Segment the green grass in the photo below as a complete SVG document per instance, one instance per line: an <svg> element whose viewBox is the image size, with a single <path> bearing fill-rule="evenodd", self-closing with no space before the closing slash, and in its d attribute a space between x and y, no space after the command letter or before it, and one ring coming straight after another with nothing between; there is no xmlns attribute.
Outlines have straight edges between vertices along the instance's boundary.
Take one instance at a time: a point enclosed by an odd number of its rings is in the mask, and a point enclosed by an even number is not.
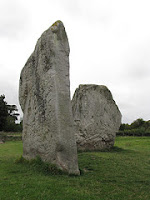
<svg viewBox="0 0 150 200"><path fill-rule="evenodd" d="M0 145L0 200L149 200L150 198L150 137L116 137L115 147L110 152L83 152L78 154L79 162L79 166L82 172L82 175L77 177L73 176L47 174L44 170L40 170L40 164L38 168L36 165L27 163L19 163L15 162L22 154L22 142L18 141L8 142Z"/></svg>

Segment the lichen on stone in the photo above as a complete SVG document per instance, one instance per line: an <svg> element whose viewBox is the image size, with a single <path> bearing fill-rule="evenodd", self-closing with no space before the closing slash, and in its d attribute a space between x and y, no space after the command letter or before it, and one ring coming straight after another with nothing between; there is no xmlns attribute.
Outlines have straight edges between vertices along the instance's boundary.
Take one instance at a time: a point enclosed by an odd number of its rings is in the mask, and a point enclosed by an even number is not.
<svg viewBox="0 0 150 200"><path fill-rule="evenodd" d="M56 21L56 22L52 24L51 29L52 31L56 29L60 23L61 24L63 23L59 20Z"/></svg>

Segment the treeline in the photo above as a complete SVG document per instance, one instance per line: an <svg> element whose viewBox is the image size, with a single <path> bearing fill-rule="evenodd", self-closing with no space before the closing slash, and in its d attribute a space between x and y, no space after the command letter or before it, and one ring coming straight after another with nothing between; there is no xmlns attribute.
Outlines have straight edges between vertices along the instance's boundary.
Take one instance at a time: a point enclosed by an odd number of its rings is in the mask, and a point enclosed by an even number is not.
<svg viewBox="0 0 150 200"><path fill-rule="evenodd" d="M129 125L130 124L121 124L119 131L117 133L118 136L150 136L150 120L146 121L145 121L141 118L139 118Z"/></svg>
<svg viewBox="0 0 150 200"><path fill-rule="evenodd" d="M8 105L6 101L5 100L5 95L1 95L0 98L0 131L13 132L21 132L22 130L22 122L19 123L19 124L15 122L18 120L19 113L17 112L18 110L16 105Z"/></svg>

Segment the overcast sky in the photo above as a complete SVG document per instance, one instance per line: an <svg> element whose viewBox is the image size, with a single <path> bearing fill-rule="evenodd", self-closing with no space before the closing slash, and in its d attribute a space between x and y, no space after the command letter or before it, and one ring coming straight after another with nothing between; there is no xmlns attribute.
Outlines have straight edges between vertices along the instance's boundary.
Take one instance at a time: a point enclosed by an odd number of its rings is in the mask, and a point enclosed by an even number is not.
<svg viewBox="0 0 150 200"><path fill-rule="evenodd" d="M150 0L0 0L0 89L0 95L5 93L6 101L10 104L16 104L20 112L18 97L19 79L21 70L34 49L37 40L45 30L53 24L56 20L60 20L64 23L70 44L70 68L71 96L79 84L93 84L106 85L110 90L122 114L122 121L125 123L130 123L139 117L145 120L150 120L150 29Z"/></svg>

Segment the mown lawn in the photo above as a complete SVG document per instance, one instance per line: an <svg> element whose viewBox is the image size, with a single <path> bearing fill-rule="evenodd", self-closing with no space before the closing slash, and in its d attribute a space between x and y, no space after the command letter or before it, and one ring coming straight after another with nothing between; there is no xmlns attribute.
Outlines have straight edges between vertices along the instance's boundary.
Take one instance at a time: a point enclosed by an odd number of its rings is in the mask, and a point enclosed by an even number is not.
<svg viewBox="0 0 150 200"><path fill-rule="evenodd" d="M150 137L116 137L115 147L109 152L86 152L78 154L79 160L79 166L82 172L85 172L80 176L54 175L48 174L34 166L26 163L17 163L14 161L22 155L22 142L18 141L8 142L4 144L0 144L0 200L150 200Z"/></svg>

